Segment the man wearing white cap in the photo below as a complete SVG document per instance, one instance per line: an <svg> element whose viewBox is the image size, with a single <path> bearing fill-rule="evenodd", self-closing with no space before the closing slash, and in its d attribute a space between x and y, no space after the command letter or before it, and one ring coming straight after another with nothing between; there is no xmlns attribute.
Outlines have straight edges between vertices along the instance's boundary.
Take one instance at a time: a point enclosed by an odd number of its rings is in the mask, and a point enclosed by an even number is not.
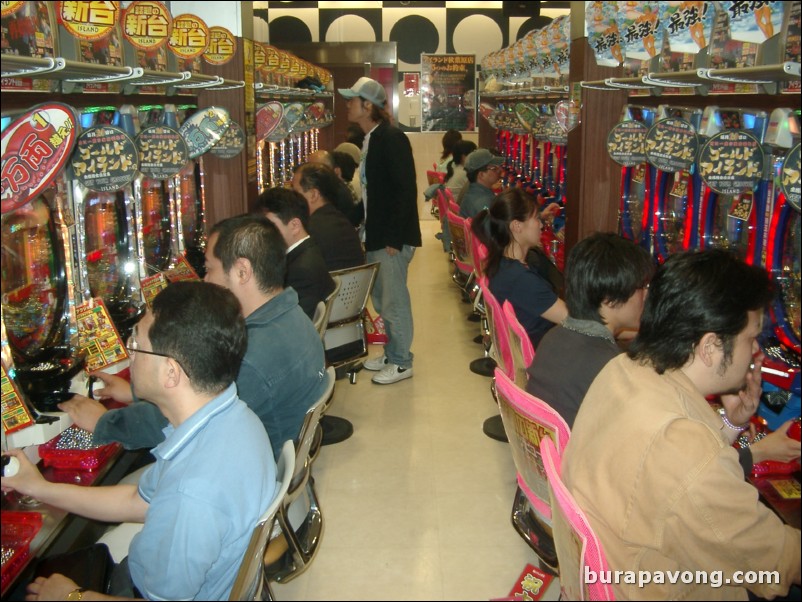
<svg viewBox="0 0 802 602"><path fill-rule="evenodd" d="M362 149L363 160L360 165L363 204L365 209L365 218L363 236L367 261L381 263L372 294L373 305L384 321L389 340L382 356L365 362L365 369L378 371L371 381L378 384L390 384L412 377L412 351L413 325L410 296L407 286L408 267L416 247L422 246L417 206L416 172L410 143L405 134L390 124L391 117L386 110L386 93L383 86L373 79L362 77L349 89L339 89L340 94L348 100L348 120L358 125L366 134Z"/></svg>

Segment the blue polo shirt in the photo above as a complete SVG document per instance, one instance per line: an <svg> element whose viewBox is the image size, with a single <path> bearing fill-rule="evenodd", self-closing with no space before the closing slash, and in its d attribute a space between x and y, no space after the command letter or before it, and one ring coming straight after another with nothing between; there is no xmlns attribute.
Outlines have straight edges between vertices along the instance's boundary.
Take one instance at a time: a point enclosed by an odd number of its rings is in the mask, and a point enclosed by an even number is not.
<svg viewBox="0 0 802 602"><path fill-rule="evenodd" d="M237 396L236 388L233 384L177 427L167 426L164 430L165 440L152 451L157 461L141 476L138 493L149 505L142 531L134 537L129 548L129 567L133 583L146 598L153 600L224 600L228 597L257 521L276 494L276 467L267 433L259 419Z"/></svg>
<svg viewBox="0 0 802 602"><path fill-rule="evenodd" d="M248 335L248 346L237 377L238 395L260 418L272 442L274 454L277 458L285 440L298 438L306 412L326 389L324 352L319 334L310 320L299 306L297 293L291 288L287 288L245 318ZM139 401L122 408L109 411L102 415L95 428L94 439L96 443L121 442L126 449L153 448L164 440L163 429L167 424L167 420L156 406L148 402Z"/></svg>

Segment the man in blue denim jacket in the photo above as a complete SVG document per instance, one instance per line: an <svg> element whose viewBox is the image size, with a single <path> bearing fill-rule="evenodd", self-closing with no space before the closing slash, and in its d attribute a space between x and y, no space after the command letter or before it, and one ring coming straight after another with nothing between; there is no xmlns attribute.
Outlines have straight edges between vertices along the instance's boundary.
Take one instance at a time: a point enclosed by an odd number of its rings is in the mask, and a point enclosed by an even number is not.
<svg viewBox="0 0 802 602"><path fill-rule="evenodd" d="M326 384L324 354L320 338L312 323L300 308L297 295L292 288L283 289L285 265L285 244L276 227L262 216L243 215L227 219L215 225L210 232L206 253L206 281L221 285L231 290L240 301L248 332L248 345L236 381L239 396L261 419L270 438L275 457L279 456L283 442L298 437L307 410L322 394ZM72 400L59 405L78 426L94 432L95 443L121 442L127 449L153 448L165 438L161 430L168 424L158 408L145 401L137 401L124 408L107 411L99 402L76 395ZM132 401L131 387L121 378L97 372L107 386L97 391L98 395L122 401Z"/></svg>

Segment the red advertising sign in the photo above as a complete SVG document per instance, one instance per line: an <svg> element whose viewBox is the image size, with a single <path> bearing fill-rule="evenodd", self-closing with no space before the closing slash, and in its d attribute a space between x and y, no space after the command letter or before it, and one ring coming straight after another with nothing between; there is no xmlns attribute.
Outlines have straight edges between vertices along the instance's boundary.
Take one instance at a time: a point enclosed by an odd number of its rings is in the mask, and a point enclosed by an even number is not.
<svg viewBox="0 0 802 602"><path fill-rule="evenodd" d="M43 191L55 178L69 160L76 143L76 118L71 107L60 103L44 103L33 108L7 127L2 136L2 214L12 211L23 205Z"/></svg>
<svg viewBox="0 0 802 602"><path fill-rule="evenodd" d="M235 55L237 45L235 36L227 29L219 26L209 28L209 42L203 57L206 62L213 65L221 65L229 62Z"/></svg>
<svg viewBox="0 0 802 602"><path fill-rule="evenodd" d="M119 2L115 1L61 1L56 3L57 19L72 36L85 40L98 40L110 35L119 20L120 12Z"/></svg>
<svg viewBox="0 0 802 602"><path fill-rule="evenodd" d="M142 50L155 50L161 47L168 41L172 27L172 17L163 3L156 1L133 1L125 10L123 18L123 36L136 48Z"/></svg>
<svg viewBox="0 0 802 602"><path fill-rule="evenodd" d="M208 45L209 39L209 29L203 20L196 16L191 14L183 14L173 18L173 29L168 44L173 53L182 59L189 59L198 57L204 53Z"/></svg>

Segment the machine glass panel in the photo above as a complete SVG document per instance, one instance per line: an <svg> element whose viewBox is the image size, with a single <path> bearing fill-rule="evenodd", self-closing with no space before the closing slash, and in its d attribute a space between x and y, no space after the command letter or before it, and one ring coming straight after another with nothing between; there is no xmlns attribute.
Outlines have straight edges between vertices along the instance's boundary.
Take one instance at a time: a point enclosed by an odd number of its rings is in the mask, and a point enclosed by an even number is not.
<svg viewBox="0 0 802 602"><path fill-rule="evenodd" d="M4 318L8 337L12 347L25 356L34 357L48 347L51 335L58 325L60 289L63 275L56 259L55 245L60 243L54 239L54 230L51 226L51 209L44 196L40 196L18 210L3 216L2 223L2 298Z"/></svg>

